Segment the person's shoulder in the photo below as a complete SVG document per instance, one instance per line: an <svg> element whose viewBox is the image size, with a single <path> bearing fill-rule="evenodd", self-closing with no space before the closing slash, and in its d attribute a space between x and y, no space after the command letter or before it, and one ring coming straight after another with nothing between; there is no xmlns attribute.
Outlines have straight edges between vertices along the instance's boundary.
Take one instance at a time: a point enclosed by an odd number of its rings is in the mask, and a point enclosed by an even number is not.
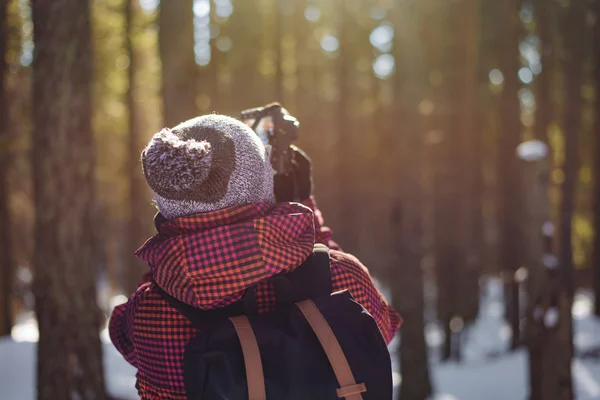
<svg viewBox="0 0 600 400"><path fill-rule="evenodd" d="M133 302L136 309L149 305L151 306L161 304L166 301L162 295L157 285L154 281L149 281L140 285L136 290L133 296L130 298L130 302Z"/></svg>
<svg viewBox="0 0 600 400"><path fill-rule="evenodd" d="M357 257L349 253L344 252L340 250L338 250L330 249L329 252L331 261L333 262L350 263L360 263L360 262Z"/></svg>
<svg viewBox="0 0 600 400"><path fill-rule="evenodd" d="M344 268L355 269L367 272L368 273L367 269L356 256L339 250L335 250L331 249L329 253L330 253L330 259L332 264Z"/></svg>

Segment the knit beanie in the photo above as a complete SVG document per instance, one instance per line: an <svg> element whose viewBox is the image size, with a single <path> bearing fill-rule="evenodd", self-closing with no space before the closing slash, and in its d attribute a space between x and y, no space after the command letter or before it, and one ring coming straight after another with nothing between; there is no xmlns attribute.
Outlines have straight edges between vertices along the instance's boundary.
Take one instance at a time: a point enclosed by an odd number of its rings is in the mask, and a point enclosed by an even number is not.
<svg viewBox="0 0 600 400"><path fill-rule="evenodd" d="M232 206L263 202L274 202L273 185L274 172L265 147L257 135L250 127L235 119L221 115L212 114L195 118L182 123L171 129L166 128L155 134L142 153L142 168L147 181L154 194L159 211L167 219L216 210Z"/></svg>

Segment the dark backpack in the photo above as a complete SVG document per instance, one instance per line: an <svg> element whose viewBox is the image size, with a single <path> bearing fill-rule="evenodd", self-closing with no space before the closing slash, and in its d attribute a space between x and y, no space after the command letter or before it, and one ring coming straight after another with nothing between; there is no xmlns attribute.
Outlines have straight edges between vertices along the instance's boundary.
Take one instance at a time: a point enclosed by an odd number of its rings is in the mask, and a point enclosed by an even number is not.
<svg viewBox="0 0 600 400"><path fill-rule="evenodd" d="M197 309L179 301L161 290L164 297L201 331L186 346L184 356L184 380L187 397L192 400L330 400L341 398L352 400L388 400L392 398L392 376L390 356L384 340L374 319L362 306L355 302L348 290L332 294L331 272L328 249L321 245L316 245L312 255L291 273L278 275L271 278L277 301L277 311L257 314L256 288L250 288L240 301L224 308L209 310Z"/></svg>

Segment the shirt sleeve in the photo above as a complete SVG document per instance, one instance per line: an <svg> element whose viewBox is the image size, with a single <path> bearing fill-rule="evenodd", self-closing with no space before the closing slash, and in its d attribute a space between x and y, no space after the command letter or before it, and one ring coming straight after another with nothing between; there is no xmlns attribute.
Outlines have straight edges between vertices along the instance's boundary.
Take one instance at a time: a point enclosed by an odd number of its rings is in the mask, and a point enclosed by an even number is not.
<svg viewBox="0 0 600 400"><path fill-rule="evenodd" d="M115 347L123 356L128 363L137 368L137 360L133 338L134 328L135 313L140 301L151 284L147 273L142 279L140 285L136 291L129 299L126 303L116 306L112 312L109 323L109 334L112 342Z"/></svg>

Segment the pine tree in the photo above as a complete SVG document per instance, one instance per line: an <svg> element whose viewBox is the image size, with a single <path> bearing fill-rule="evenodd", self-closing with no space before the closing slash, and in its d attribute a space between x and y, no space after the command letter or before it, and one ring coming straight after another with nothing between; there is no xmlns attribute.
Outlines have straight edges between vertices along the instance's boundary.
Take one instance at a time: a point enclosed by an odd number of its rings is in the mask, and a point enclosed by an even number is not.
<svg viewBox="0 0 600 400"><path fill-rule="evenodd" d="M194 44L193 0L180 0L176 1L160 1L159 18L159 51L162 64L162 85L164 125L170 127L196 116L197 112L195 83L197 75L197 65L195 61Z"/></svg>
<svg viewBox="0 0 600 400"><path fill-rule="evenodd" d="M13 322L12 300L13 288L13 263L12 246L10 236L10 221L8 172L10 148L9 120L8 109L9 105L7 91L5 84L5 75L8 69L6 59L7 41L8 0L0 0L0 222L0 253L0 335L10 335Z"/></svg>
<svg viewBox="0 0 600 400"><path fill-rule="evenodd" d="M387 275L392 294L393 304L404 320L401 332L400 351L398 355L402 378L399 394L399 398L405 400L425 400L432 392L428 363L428 355L424 332L424 292L422 262L424 251L422 243L423 233L422 205L424 196L422 179L423 153L422 128L420 118L417 112L419 99L418 94L423 78L421 71L422 55L419 49L418 32L420 20L414 17L420 9L418 1L398 1L394 16L394 24L397 28L393 45L393 54L397 60L410 59L412 63L402 63L397 66L394 82L394 103L390 109L391 127L402 126L402 131L399 136L396 129L386 129L381 153L388 161L388 167L394 170L394 186L396 193L396 202L390 206L390 219L391 242L389 246L393 251L393 263Z"/></svg>
<svg viewBox="0 0 600 400"><path fill-rule="evenodd" d="M146 195L146 187L139 163L139 155L143 147L140 129L138 121L139 117L135 97L136 80L138 60L134 45L135 30L134 25L136 6L135 0L124 0L125 29L125 40L126 54L129 60L129 65L127 69L127 88L125 97L128 113L128 143L127 172L129 183L129 206L127 227L128 231L127 235L128 241L126 250L129 255L125 269L125 293L132 293L136 288L142 274L147 270L147 266L131 254L135 249L141 245L147 236L145 220L149 217L143 214Z"/></svg>
<svg viewBox="0 0 600 400"><path fill-rule="evenodd" d="M535 19L538 37L540 41L540 58L542 70L536 79L536 98L535 133L536 138L543 141L547 141L547 131L552 119L553 111L553 107L551 94L552 90L552 75L554 72L554 44L552 28L553 28L554 2L543 0L535 0Z"/></svg>
<svg viewBox="0 0 600 400"><path fill-rule="evenodd" d="M519 44L521 28L521 23L519 15L521 0L508 0L501 3L498 17L504 24L505 30L501 40L500 69L504 76L504 84L501 95L500 117L501 121L501 132L498 157L498 211L499 233L499 255L501 268L506 271L507 279L505 283L506 311L512 330L511 349L518 347L520 340L520 328L519 289L513 273L522 265L522 240L519 236L521 220L522 198L522 185L518 162L514 152L521 141L521 133L520 110L518 91L520 87L518 72L520 68Z"/></svg>
<svg viewBox="0 0 600 400"><path fill-rule="evenodd" d="M594 183L595 187L593 208L594 212L594 237L592 266L594 275L595 301L595 314L600 317L600 149L600 56L600 0L596 0L596 14L597 16L595 26L595 48L596 54L594 54L595 60L596 97L596 117L595 134L596 138L595 167L595 178Z"/></svg>
<svg viewBox="0 0 600 400"><path fill-rule="evenodd" d="M34 121L32 157L36 216L35 222L34 287L39 334L37 380L39 400L72 399L105 399L101 346L99 335L101 316L96 303L96 272L93 259L94 161L93 135L91 129L92 57L89 2L80 0L33 0L32 5L35 49L33 65L33 117Z"/></svg>

